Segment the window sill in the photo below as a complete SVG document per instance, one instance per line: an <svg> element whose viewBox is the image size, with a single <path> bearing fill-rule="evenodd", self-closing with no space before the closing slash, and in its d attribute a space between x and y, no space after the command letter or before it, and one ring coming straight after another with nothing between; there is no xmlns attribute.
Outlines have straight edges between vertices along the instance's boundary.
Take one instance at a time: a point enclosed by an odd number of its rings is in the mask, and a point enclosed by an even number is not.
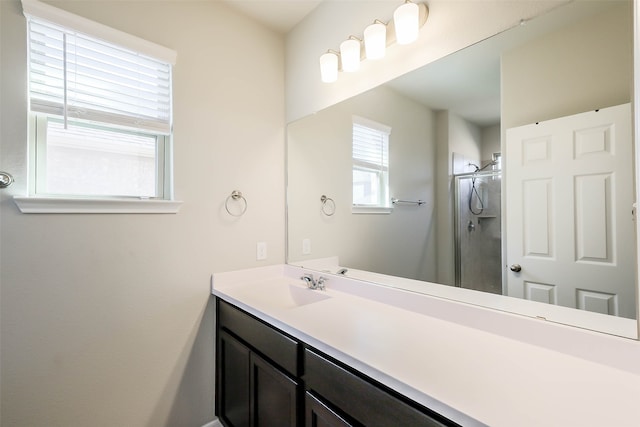
<svg viewBox="0 0 640 427"><path fill-rule="evenodd" d="M182 201L156 200L130 199L101 199L79 198L39 197L14 197L14 201L22 213L85 213L136 214L174 214L178 212L182 204Z"/></svg>
<svg viewBox="0 0 640 427"><path fill-rule="evenodd" d="M392 207L372 207L356 206L352 206L352 214L390 214L394 211Z"/></svg>

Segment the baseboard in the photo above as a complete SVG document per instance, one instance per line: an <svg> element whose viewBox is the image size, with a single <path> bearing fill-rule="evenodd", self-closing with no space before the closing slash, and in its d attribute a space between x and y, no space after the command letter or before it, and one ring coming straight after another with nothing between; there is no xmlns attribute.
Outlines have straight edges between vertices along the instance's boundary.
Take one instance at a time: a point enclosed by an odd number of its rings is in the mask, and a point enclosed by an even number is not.
<svg viewBox="0 0 640 427"><path fill-rule="evenodd" d="M223 427L223 426L220 422L220 421L216 419L216 420L210 422L202 426L203 427Z"/></svg>

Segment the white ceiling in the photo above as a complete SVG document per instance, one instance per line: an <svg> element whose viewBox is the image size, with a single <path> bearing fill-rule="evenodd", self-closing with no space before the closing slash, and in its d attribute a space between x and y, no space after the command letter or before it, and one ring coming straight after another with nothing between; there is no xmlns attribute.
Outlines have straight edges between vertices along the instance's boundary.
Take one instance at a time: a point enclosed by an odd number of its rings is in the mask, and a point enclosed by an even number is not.
<svg viewBox="0 0 640 427"><path fill-rule="evenodd" d="M298 23L314 9L320 4L322 0L224 0L235 8L272 29L281 33L287 33Z"/></svg>

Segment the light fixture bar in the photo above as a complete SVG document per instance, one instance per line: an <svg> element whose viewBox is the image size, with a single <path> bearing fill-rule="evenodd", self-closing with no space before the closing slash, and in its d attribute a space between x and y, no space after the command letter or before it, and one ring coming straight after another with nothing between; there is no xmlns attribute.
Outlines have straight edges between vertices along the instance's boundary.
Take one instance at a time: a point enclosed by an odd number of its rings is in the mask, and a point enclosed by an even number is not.
<svg viewBox="0 0 640 427"><path fill-rule="evenodd" d="M428 7L423 3L414 3L410 0L406 0L403 4L396 9L392 20L386 24L377 19L370 25L365 28L363 40L352 35L340 44L340 53L330 50L320 56L321 80L328 83L337 81L339 71L354 72L360 68L361 59L380 59L384 57L386 48L394 43L401 44L408 44L416 40L420 29L425 24L429 14Z"/></svg>

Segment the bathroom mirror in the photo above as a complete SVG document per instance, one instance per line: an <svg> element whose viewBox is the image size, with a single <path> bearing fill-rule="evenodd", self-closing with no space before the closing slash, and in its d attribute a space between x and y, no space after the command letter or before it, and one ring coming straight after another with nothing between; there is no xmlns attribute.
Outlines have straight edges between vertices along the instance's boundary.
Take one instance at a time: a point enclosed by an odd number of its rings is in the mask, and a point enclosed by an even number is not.
<svg viewBox="0 0 640 427"><path fill-rule="evenodd" d="M634 172L631 121L633 50L632 2L624 0L573 2L350 99L289 124L287 142L287 262L331 274L337 274L623 336L637 338L635 222L632 213ZM384 209L353 210L353 193L368 185L378 185L380 174L373 180L355 183L352 144L354 118L390 129L388 149L388 191L380 190L391 203ZM593 164L596 169L576 169L555 155L564 149L571 159ZM610 162L610 156L622 159L620 169L598 168ZM554 132L570 134L565 150Z"/></svg>

